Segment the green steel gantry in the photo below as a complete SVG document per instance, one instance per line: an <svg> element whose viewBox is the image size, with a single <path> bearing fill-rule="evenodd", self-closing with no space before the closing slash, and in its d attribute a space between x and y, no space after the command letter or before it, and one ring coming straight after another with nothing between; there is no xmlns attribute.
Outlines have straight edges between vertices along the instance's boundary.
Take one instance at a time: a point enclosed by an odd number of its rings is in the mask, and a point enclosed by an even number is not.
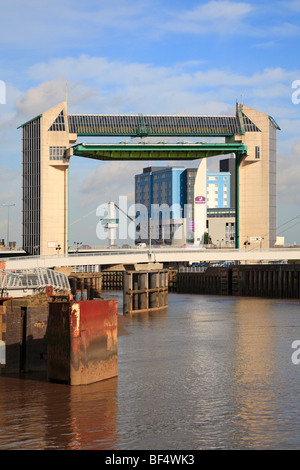
<svg viewBox="0 0 300 470"><path fill-rule="evenodd" d="M119 143L95 143L83 143L75 145L70 148L70 155L99 160L107 160L111 161L118 160L126 160L130 161L143 160L192 160L233 153L236 155L242 156L247 154L247 146L241 143L204 143L200 142L194 143L186 142L170 143L166 142L152 143L143 142L139 143L130 143L123 142Z"/></svg>

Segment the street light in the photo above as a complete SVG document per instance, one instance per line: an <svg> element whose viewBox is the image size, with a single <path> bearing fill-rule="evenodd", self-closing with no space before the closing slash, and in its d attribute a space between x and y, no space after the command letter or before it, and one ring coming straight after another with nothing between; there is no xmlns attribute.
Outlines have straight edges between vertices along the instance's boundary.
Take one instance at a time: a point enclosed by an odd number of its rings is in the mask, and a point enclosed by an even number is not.
<svg viewBox="0 0 300 470"><path fill-rule="evenodd" d="M10 207L14 206L17 204L15 203L11 204L2 204L3 207L7 207L8 209L8 215L7 230L7 247L9 244L9 211Z"/></svg>

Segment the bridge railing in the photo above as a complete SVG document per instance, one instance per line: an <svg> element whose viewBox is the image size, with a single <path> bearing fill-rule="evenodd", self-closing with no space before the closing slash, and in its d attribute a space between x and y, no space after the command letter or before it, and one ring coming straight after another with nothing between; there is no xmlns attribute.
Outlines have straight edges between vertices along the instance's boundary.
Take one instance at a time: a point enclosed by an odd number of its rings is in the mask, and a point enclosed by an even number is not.
<svg viewBox="0 0 300 470"><path fill-rule="evenodd" d="M205 272L207 268L208 267L186 267L184 268L179 268L179 270L177 270L181 273L186 272Z"/></svg>
<svg viewBox="0 0 300 470"><path fill-rule="evenodd" d="M242 248L238 249L232 248L196 248L192 247L182 248L167 248L163 247L149 248L135 248L129 249L117 248L111 249L103 247L99 251L87 252L83 252L63 254L43 255L35 255L16 257L0 258L0 261L4 262L22 260L32 260L37 259L41 260L77 258L95 257L112 255L140 254L145 253L143 254L156 253L188 253L186 252L207 254L209 253L224 254L226 259L226 254L239 254L256 253L260 258L260 254L274 253L293 253L300 257L300 248Z"/></svg>

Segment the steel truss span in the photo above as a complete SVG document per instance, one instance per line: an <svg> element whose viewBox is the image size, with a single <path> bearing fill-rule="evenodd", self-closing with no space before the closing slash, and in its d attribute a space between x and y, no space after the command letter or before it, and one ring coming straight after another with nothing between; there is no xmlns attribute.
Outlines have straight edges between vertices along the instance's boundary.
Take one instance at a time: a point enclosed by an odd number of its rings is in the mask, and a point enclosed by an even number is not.
<svg viewBox="0 0 300 470"><path fill-rule="evenodd" d="M179 116L175 115L171 116L147 115L138 114L140 115L68 115L69 133L75 133L79 136L126 136L133 137L156 136L188 136L192 137L199 136L232 136L239 133L241 128L241 124L238 116ZM247 116L243 115L243 130L249 132L260 132L260 130ZM56 130L58 123L49 130Z"/></svg>

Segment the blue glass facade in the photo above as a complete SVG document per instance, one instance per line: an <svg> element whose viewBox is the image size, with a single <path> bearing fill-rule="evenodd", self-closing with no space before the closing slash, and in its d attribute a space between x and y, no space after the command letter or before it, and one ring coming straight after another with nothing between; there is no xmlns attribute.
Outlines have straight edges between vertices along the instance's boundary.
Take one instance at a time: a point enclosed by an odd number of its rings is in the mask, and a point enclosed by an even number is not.
<svg viewBox="0 0 300 470"><path fill-rule="evenodd" d="M194 226L195 198L194 185L198 168L172 167L149 167L144 169L142 173L135 176L135 202L142 205L142 208L136 207L136 214L141 225L138 237L148 243L147 232L149 235L149 219L151 219L151 237L159 243L173 243L176 227L185 226L185 240L189 243L194 242ZM231 187L235 182L230 180L233 176L230 171L224 171L217 172L207 172L206 179L206 189L207 229L208 227L208 219L219 217L232 217L231 211L234 211L234 200L231 196Z"/></svg>
<svg viewBox="0 0 300 470"><path fill-rule="evenodd" d="M197 168L189 169L182 167L150 167L144 169L143 173L135 176L135 200L136 204L143 204L147 209L149 218L156 217L153 213L153 205L161 206L166 203L171 209L170 218L179 218L184 217L184 208L185 204L193 204L194 194L194 184ZM230 208L232 202L230 196L231 191L230 182L230 172L207 172L207 208Z"/></svg>
<svg viewBox="0 0 300 470"><path fill-rule="evenodd" d="M155 219L158 215L152 212L156 206L161 206L166 205L171 209L170 218L179 218L183 217L183 212L185 201L185 188L184 179L182 176L185 170L184 167L151 167L144 169L143 173L135 176L135 203L144 205L147 209L149 217ZM160 213L159 218L164 214Z"/></svg>

